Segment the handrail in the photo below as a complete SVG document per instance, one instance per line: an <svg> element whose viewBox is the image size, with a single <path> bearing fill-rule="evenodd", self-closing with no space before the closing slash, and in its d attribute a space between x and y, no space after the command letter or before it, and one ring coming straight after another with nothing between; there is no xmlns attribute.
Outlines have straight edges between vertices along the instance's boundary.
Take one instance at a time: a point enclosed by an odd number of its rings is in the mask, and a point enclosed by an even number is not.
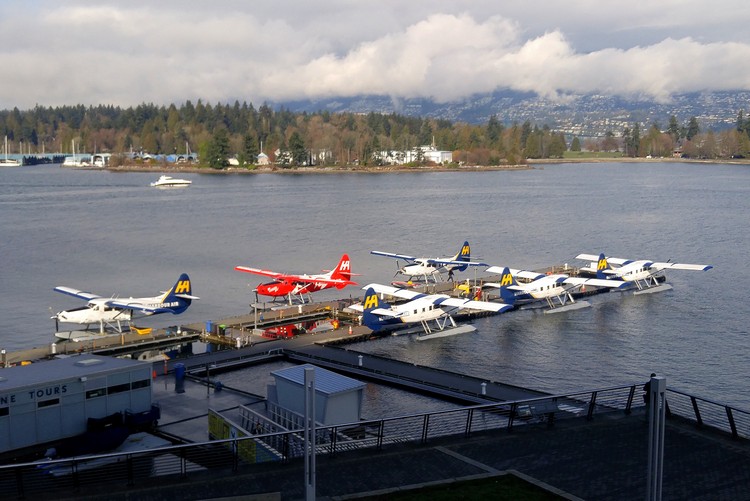
<svg viewBox="0 0 750 501"><path fill-rule="evenodd" d="M231 466L234 472L239 468L252 468L256 462L287 461L302 454L304 429L295 429L279 432L258 434L207 442L167 446L136 452L123 452L0 466L0 483L11 489L3 495L32 497L43 492L60 492L54 489L71 489L71 482L78 490L83 485L102 485L119 477L129 485L136 485L148 478L155 462L159 461L160 482L178 482L200 470ZM481 431L500 430L512 431L516 427L546 422L550 427L559 419L591 418L597 415L616 412L627 414L634 408L644 408L646 404L633 402L633 395L640 385L627 385L519 400L472 405L458 408L389 417L318 427L318 453L332 455L352 449L373 448L377 449L406 442L427 443L439 437L468 437ZM719 430L737 439L750 439L750 412L691 395L683 391L667 389L668 419L678 417L696 425ZM57 470L57 475L39 475ZM106 469L97 469L104 464L108 465ZM253 459L248 461L247 454L251 454Z"/></svg>

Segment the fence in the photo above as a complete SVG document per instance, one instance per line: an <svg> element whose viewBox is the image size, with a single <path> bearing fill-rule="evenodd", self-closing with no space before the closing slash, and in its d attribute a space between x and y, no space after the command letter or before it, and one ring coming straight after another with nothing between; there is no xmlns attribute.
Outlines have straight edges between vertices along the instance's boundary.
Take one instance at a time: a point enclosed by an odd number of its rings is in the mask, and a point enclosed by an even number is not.
<svg viewBox="0 0 750 501"><path fill-rule="evenodd" d="M114 491L118 488L160 486L183 483L188 479L215 478L223 474L252 471L253 465L270 462L287 462L304 454L303 430L264 433L272 427L249 429L247 436L196 444L163 447L137 452L117 453L79 458L0 466L0 490L6 498L55 498L70 494ZM532 433L533 424L553 425L555 420L576 418L591 420L597 415L615 412L630 413L634 407L643 407L638 386L632 385L518 401L479 405L443 411L386 418L317 428L316 453L333 455L356 449L381 449L394 444L425 443L440 438L454 436L468 437L477 433L526 427ZM710 427L739 439L750 439L750 413L675 390L667 390L668 418L686 420L700 427Z"/></svg>

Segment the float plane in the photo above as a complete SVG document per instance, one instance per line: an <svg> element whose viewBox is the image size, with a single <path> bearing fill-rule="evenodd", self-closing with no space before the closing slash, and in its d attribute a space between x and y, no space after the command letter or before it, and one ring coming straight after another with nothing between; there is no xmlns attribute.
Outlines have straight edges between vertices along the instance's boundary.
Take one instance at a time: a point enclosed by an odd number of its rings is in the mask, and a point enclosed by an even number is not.
<svg viewBox="0 0 750 501"><path fill-rule="evenodd" d="M635 294L658 292L671 289L671 285L660 282L659 278L663 277L664 270L669 269L696 271L708 271L713 265L675 263L669 262L656 262L648 260L634 260L611 257L607 257L602 253L597 256L592 254L580 254L575 258L590 261L589 266L580 268L580 272L595 274L597 278L620 281L635 285L638 289Z"/></svg>
<svg viewBox="0 0 750 501"><path fill-rule="evenodd" d="M459 251L455 256L446 258L440 258L418 257L381 251L371 251L371 254L393 258L406 261L406 264L402 267L398 268L396 275L402 275L410 277L418 277L423 278L426 283L430 277L436 282L441 278L443 272L447 272L451 278L454 270L464 271L470 266L487 266L487 263L473 262L470 259L470 247L468 241L465 241Z"/></svg>
<svg viewBox="0 0 750 501"><path fill-rule="evenodd" d="M571 277L564 274L551 274L547 275L523 270L512 270L507 267L491 267L486 270L492 274L500 271L501 281L484 283L482 288L493 288L500 289L500 299L505 303L513 305L526 304L543 301L550 307L544 313L554 313L592 306L588 301L575 301L572 294L575 291L582 291L587 286L615 288L622 288L626 286L625 282L620 282L596 278ZM520 285L514 277L518 276L531 281Z"/></svg>
<svg viewBox="0 0 750 501"><path fill-rule="evenodd" d="M287 274L266 270L236 265L235 270L270 277L274 281L260 284L255 289L257 302L257 294L269 296L274 298L287 297L291 306L293 297L297 296L304 305L305 301L303 294L310 294L314 292L333 287L341 289L349 285L358 285L349 279L354 275L351 271L351 263L348 255L344 253L335 269L322 274L309 275Z"/></svg>
<svg viewBox="0 0 750 501"><path fill-rule="evenodd" d="M348 308L363 312L362 323L374 331L391 331L412 325L419 324L425 332L416 339L422 340L437 337L442 337L476 330L474 326L464 325L458 326L450 313L457 310L472 310L495 313L499 313L512 309L512 305L452 297L444 294L428 295L405 289L377 284L370 284L365 287L366 291L363 303L359 305L353 305ZM383 300L380 295L387 295L407 300L407 302L391 306ZM434 321L434 328L429 323Z"/></svg>
<svg viewBox="0 0 750 501"><path fill-rule="evenodd" d="M163 313L181 314L190 306L192 300L200 299L192 294L191 282L187 274L182 273L172 288L158 296L153 297L129 298L108 298L91 293L63 286L54 287L55 291L76 297L87 301L86 306L60 312L52 317L56 322L81 324L86 326L86 330L91 325L99 324L99 332L103 335L106 326L122 333L122 322L130 322L137 313L141 316L146 316Z"/></svg>

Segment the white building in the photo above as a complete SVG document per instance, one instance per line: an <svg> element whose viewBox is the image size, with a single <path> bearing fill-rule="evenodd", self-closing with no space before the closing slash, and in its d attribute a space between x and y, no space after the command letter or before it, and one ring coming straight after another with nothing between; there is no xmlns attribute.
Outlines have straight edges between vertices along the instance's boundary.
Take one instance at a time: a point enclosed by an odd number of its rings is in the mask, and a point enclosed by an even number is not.
<svg viewBox="0 0 750 501"><path fill-rule="evenodd" d="M406 164L414 162L431 162L440 165L453 162L452 152L439 150L433 145L426 145L413 148L406 151L400 151L386 150L374 153L374 158L387 165L397 165Z"/></svg>
<svg viewBox="0 0 750 501"><path fill-rule="evenodd" d="M137 413L149 411L152 404L151 363L88 354L4 369L0 370L0 452L35 446L86 433L88 418L103 418L118 412L130 412Z"/></svg>

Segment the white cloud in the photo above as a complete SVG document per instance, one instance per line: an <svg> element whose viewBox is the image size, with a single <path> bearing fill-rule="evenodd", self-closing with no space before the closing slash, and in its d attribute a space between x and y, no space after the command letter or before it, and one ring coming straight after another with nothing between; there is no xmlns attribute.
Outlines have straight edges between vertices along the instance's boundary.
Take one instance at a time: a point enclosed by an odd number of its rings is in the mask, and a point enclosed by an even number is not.
<svg viewBox="0 0 750 501"><path fill-rule="evenodd" d="M672 93L701 90L750 89L750 71L747 67L750 45L744 41L748 17L738 3L729 0L721 9L692 0L651 3L642 1L606 3L581 0L563 3L547 0L533 4L512 0L499 4L487 1L383 2L373 5L343 0L286 3L227 1L216 6L194 1L144 2L27 2L7 1L0 8L0 29L11 42L0 48L0 64L4 69L0 108L84 103L130 105L146 102L161 104L201 99L213 102L239 99L256 103L273 100L380 94L397 98L430 97L440 101L460 100L475 94L506 88L533 92L550 97L589 92L651 96L666 101Z"/></svg>

